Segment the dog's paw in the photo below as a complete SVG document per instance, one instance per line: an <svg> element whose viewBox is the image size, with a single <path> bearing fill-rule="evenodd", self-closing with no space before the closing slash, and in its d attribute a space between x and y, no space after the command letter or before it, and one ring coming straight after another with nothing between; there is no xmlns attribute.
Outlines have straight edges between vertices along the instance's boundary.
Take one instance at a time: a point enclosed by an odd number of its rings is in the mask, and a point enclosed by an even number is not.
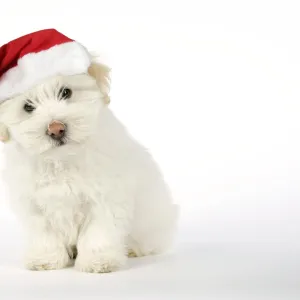
<svg viewBox="0 0 300 300"><path fill-rule="evenodd" d="M37 249L39 250L34 249L28 250L28 251L25 257L25 267L30 270L40 271L47 270L52 270L61 269L68 266L70 262L70 258L66 249L62 247L63 248L57 249Z"/></svg>
<svg viewBox="0 0 300 300"><path fill-rule="evenodd" d="M127 255L127 256L131 258L135 258L138 257L138 256L134 250L130 249L129 248Z"/></svg>
<svg viewBox="0 0 300 300"><path fill-rule="evenodd" d="M126 255L114 252L106 252L100 251L98 252L81 254L80 251L75 263L75 267L78 271L92 273L107 273L116 271L120 269L125 266L127 258Z"/></svg>

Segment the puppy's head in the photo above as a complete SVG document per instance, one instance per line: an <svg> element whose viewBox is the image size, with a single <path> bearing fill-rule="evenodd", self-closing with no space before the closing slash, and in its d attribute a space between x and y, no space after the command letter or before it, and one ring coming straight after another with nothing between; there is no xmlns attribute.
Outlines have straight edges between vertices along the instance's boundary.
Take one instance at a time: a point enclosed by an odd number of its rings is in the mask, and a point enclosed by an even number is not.
<svg viewBox="0 0 300 300"><path fill-rule="evenodd" d="M109 102L109 70L106 66L96 63L92 63L87 74L74 75L70 76L57 76L49 79L22 94L7 100L0 104L0 137L3 142L8 142L12 141L29 153L36 155L51 151L59 151L65 147L75 147L84 145L94 134L97 129L97 122L100 112Z"/></svg>

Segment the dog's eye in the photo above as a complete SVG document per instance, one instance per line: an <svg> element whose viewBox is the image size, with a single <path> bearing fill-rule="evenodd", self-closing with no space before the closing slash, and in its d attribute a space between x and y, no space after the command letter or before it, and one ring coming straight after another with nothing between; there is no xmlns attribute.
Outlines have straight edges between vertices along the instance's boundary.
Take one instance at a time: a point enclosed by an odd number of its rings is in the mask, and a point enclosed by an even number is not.
<svg viewBox="0 0 300 300"><path fill-rule="evenodd" d="M72 90L68 88L61 88L59 94L60 98L63 99L69 99L72 95Z"/></svg>
<svg viewBox="0 0 300 300"><path fill-rule="evenodd" d="M24 107L23 107L26 112L30 113L35 110L35 107L31 104L28 102L26 103L25 103Z"/></svg>

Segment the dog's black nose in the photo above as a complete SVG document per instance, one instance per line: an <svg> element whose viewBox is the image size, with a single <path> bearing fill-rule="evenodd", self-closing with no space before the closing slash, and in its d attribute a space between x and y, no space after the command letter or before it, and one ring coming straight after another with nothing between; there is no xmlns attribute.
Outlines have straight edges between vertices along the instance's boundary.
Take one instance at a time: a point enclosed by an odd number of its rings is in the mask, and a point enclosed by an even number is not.
<svg viewBox="0 0 300 300"><path fill-rule="evenodd" d="M65 136L66 130L66 125L59 121L52 121L48 126L47 134L52 138L56 140L60 140L61 139Z"/></svg>

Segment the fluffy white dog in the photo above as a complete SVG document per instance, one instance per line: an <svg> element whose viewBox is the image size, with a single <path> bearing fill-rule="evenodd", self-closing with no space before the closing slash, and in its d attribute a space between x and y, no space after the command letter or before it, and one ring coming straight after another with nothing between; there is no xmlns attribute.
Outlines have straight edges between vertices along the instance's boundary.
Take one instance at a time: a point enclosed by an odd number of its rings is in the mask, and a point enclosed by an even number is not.
<svg viewBox="0 0 300 300"><path fill-rule="evenodd" d="M4 148L6 163L4 174L12 207L22 223L27 233L25 259L25 264L28 269L37 270L59 269L68 266L75 258L75 269L87 272L110 272L125 266L128 256L141 256L162 253L172 245L178 216L178 208L173 202L169 191L159 169L149 153L132 138L108 107L109 71L104 65L93 62L87 74L79 74L67 76L54 76L0 104L0 116L2 136L9 139Z"/></svg>

